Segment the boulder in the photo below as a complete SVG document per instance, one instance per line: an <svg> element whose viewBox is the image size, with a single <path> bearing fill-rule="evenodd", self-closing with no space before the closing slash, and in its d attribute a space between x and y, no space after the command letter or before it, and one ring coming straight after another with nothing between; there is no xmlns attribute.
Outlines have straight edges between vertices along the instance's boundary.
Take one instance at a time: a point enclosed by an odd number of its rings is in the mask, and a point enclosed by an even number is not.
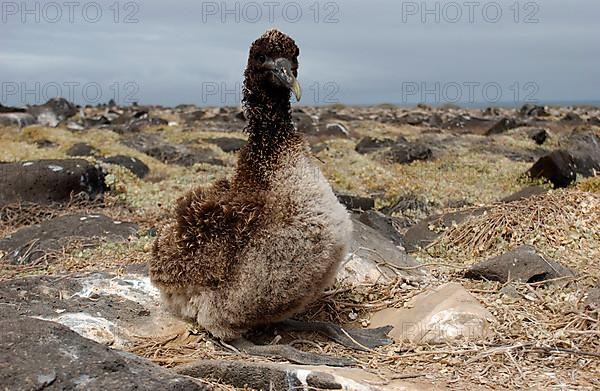
<svg viewBox="0 0 600 391"><path fill-rule="evenodd" d="M561 141L561 149L556 150L547 155L542 157L531 167L527 173L533 179L543 178L549 181L556 187L566 187L575 181L578 175L585 177L595 176L600 170L600 136L590 129L584 128L576 128L572 133Z"/></svg>
<svg viewBox="0 0 600 391"><path fill-rule="evenodd" d="M564 277L575 276L574 272L551 259L537 252L534 246L524 245L516 248L509 252L472 266L465 273L465 278L476 279L482 279L502 282L517 281L528 283L544 281Z"/></svg>
<svg viewBox="0 0 600 391"><path fill-rule="evenodd" d="M390 147L395 144L395 141L391 139L378 139L367 136L367 137L362 138L356 146L355 151L361 154L365 154L379 150L383 148Z"/></svg>
<svg viewBox="0 0 600 391"><path fill-rule="evenodd" d="M232 152L236 152L243 148L247 144L246 140L240 138L224 137L218 138L212 138L204 140L208 143L215 144L225 152L229 153Z"/></svg>
<svg viewBox="0 0 600 391"><path fill-rule="evenodd" d="M487 130L486 135L493 135L505 133L507 131L519 127L520 123L516 120L511 118L505 118L507 117L501 119L497 122L491 127Z"/></svg>
<svg viewBox="0 0 600 391"><path fill-rule="evenodd" d="M537 145L543 145L550 136L550 135L546 129L533 129L528 132L529 138L536 142Z"/></svg>
<svg viewBox="0 0 600 391"><path fill-rule="evenodd" d="M459 340L480 341L489 338L492 334L490 324L495 321L493 315L479 303L476 299L458 283L448 283L415 296L403 308L390 308L379 311L372 315L370 329L392 324L393 328L388 335L399 342L409 342L423 344L441 344Z"/></svg>
<svg viewBox="0 0 600 391"><path fill-rule="evenodd" d="M170 371L129 353L119 352L80 336L66 327L60 324L21 315L10 308L3 309L0 316L0 363L0 377L3 389L12 390L30 390L53 389L57 390L80 389L100 391L107 390L155 389L166 390L209 390L206 386L196 380Z"/></svg>
<svg viewBox="0 0 600 391"><path fill-rule="evenodd" d="M429 146L420 142L399 142L392 146L390 150L386 155L393 163L403 164L407 164L417 160L430 160L433 156L433 152Z"/></svg>
<svg viewBox="0 0 600 391"><path fill-rule="evenodd" d="M561 121L565 122L574 123L582 123L583 121L579 114L578 114L574 112L569 112L565 114L563 118L561 118Z"/></svg>
<svg viewBox="0 0 600 391"><path fill-rule="evenodd" d="M125 145L144 153L166 164L174 164L189 167L197 164L204 163L223 166L224 162L222 160L215 158L215 154L211 149L205 148L197 148L182 144L170 144L159 136L150 134L136 134L122 141Z"/></svg>
<svg viewBox="0 0 600 391"><path fill-rule="evenodd" d="M142 179L149 174L150 170L148 166L143 162L137 158L128 156L120 155L116 155L100 159L102 162L121 166L127 169L139 178Z"/></svg>
<svg viewBox="0 0 600 391"><path fill-rule="evenodd" d="M527 172L527 175L533 179L544 179L549 181L556 188L563 188L568 186L576 180L576 171L577 169L575 161L573 157L569 152L562 150L555 150L549 154L540 158Z"/></svg>
<svg viewBox="0 0 600 391"><path fill-rule="evenodd" d="M104 175L100 168L84 160L42 160L11 163L0 163L0 207L17 202L30 202L42 204L47 204L55 202L68 202L72 196L82 193L93 199L99 197L107 188L104 181Z"/></svg>
<svg viewBox="0 0 600 391"><path fill-rule="evenodd" d="M89 157L97 155L99 151L93 147L85 143L77 143L72 146L65 152L67 156L78 157Z"/></svg>
<svg viewBox="0 0 600 391"><path fill-rule="evenodd" d="M87 246L98 244L102 240L115 242L124 241L137 234L137 225L114 220L102 215L77 214L53 218L36 225L25 227L4 238L0 239L0 252L7 254L1 259L16 264L26 264L33 263L53 252L60 251L71 243L77 241Z"/></svg>

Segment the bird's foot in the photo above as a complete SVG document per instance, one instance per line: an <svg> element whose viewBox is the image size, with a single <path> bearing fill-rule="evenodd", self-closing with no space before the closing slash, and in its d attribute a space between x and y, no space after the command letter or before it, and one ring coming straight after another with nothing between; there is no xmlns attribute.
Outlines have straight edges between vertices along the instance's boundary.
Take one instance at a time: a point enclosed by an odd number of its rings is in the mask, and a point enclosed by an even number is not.
<svg viewBox="0 0 600 391"><path fill-rule="evenodd" d="M387 335L393 326L386 326L374 329L345 329L332 323L324 322L308 322L289 319L277 324L278 327L288 331L309 331L318 332L330 338L336 342L348 348L361 351L367 351L376 347L392 344L393 342Z"/></svg>
<svg viewBox="0 0 600 391"><path fill-rule="evenodd" d="M340 358L301 351L289 345L257 345L243 338L240 338L229 343L236 349L251 355L266 357L277 357L282 358L296 364L307 365L321 365L337 367L342 367L353 366L357 363L354 360L346 358Z"/></svg>

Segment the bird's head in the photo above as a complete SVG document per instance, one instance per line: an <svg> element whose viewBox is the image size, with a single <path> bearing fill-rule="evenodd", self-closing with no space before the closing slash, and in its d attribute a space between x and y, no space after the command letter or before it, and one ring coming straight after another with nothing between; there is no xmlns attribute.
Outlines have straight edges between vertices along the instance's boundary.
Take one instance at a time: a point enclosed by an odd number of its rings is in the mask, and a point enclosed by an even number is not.
<svg viewBox="0 0 600 391"><path fill-rule="evenodd" d="M277 30L273 29L266 32L251 45L247 67L245 73L246 81L246 85L250 90L259 89L267 93L285 92L289 99L288 91L292 91L299 102L301 95L301 88L297 79L299 49L292 38Z"/></svg>

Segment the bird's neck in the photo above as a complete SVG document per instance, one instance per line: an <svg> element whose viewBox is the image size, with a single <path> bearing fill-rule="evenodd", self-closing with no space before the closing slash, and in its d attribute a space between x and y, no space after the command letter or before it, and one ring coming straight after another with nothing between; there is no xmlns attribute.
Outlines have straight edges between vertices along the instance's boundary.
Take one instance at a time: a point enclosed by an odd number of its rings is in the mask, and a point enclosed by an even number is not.
<svg viewBox="0 0 600 391"><path fill-rule="evenodd" d="M244 102L245 116L248 122L246 129L248 136L248 144L238 163L238 172L247 180L251 179L255 184L268 184L274 173L281 165L285 157L297 143L298 137L295 133L295 129L293 125L289 91L283 90L266 92L259 89L253 90L249 88L244 88Z"/></svg>
<svg viewBox="0 0 600 391"><path fill-rule="evenodd" d="M267 150L273 147L280 146L295 133L292 121L292 116L289 91L283 89L269 92L259 91L254 92L248 89L244 90L244 99L245 115L248 121L246 130L249 135L249 143L257 149L263 150Z"/></svg>

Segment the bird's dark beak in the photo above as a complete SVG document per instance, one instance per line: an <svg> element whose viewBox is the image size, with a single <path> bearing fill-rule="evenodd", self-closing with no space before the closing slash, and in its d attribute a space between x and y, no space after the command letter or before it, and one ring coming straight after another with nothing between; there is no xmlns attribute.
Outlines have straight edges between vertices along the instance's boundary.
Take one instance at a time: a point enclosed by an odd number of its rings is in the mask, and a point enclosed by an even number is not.
<svg viewBox="0 0 600 391"><path fill-rule="evenodd" d="M299 83L293 74L291 68L291 62L284 58L279 58L274 61L274 65L272 71L275 76L281 83L292 91L297 100L300 101L302 93L301 87Z"/></svg>

